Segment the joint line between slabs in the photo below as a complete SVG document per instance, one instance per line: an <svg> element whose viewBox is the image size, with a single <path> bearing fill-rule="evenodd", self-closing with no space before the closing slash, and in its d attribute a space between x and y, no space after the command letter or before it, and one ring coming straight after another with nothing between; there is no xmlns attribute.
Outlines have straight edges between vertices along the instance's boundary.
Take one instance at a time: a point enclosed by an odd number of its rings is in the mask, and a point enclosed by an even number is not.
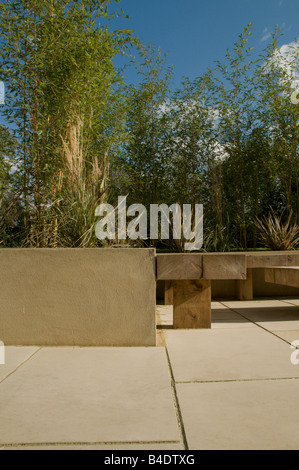
<svg viewBox="0 0 299 470"><path fill-rule="evenodd" d="M250 319L243 314L242 314L238 311L232 308L227 306L222 302L220 302L224 307L228 308L233 312L239 315L248 321L252 323L256 326L268 333L269 333L275 337L276 337L287 344L291 346L291 342L288 341L281 337L277 334L269 330L261 325Z"/></svg>
<svg viewBox="0 0 299 470"><path fill-rule="evenodd" d="M277 377L279 378L272 378L242 379L231 379L215 380L211 380L179 381L175 382L178 384L203 384L218 383L216 384L223 383L230 383L251 382L256 382L269 381L290 380L299 380L299 377L281 377L283 378Z"/></svg>
<svg viewBox="0 0 299 470"><path fill-rule="evenodd" d="M154 444L156 445L161 444L165 445L166 444L180 444L180 441L102 441L98 442L52 442L40 443L42 442L34 443L17 443L1 444L0 450L9 448L14 447L30 447L35 446L33 447L64 446L101 446L99 445L105 446L116 445L120 446L131 445L145 445Z"/></svg>
<svg viewBox="0 0 299 470"><path fill-rule="evenodd" d="M287 304L287 305L296 306L294 307L299 307L298 304L295 304L290 301L285 300L281 299L280 300L280 301Z"/></svg>
<svg viewBox="0 0 299 470"><path fill-rule="evenodd" d="M41 347L40 347L35 351L31 354L31 355L18 365L18 366L2 379L0 381L0 385L9 377L14 373L26 363L36 354L43 348Z"/></svg>
<svg viewBox="0 0 299 470"><path fill-rule="evenodd" d="M184 426L182 413L181 411L177 393L176 388L176 384L172 368L168 351L167 347L165 347L165 350L169 369L171 378L171 386L173 397L176 412L179 430L181 435L182 443L183 441L184 450L189 450L188 443Z"/></svg>

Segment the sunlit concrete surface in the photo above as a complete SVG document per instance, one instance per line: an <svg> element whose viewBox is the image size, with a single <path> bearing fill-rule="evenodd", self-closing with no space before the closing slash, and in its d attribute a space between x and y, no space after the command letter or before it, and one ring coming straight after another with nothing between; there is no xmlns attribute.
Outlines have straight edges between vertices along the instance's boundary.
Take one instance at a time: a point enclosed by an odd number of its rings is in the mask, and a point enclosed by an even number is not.
<svg viewBox="0 0 299 470"><path fill-rule="evenodd" d="M259 449L299 449L299 410L298 405L299 383L299 365L292 365L291 355L299 356L290 344L299 339L299 300L290 298L282 298L275 300L259 300L247 302L227 301L212 302L212 330L174 330L172 326L173 318L171 306L157 306L157 347L108 348L104 347L84 348L58 347L6 348L6 364L0 366L0 450L136 450Z"/></svg>

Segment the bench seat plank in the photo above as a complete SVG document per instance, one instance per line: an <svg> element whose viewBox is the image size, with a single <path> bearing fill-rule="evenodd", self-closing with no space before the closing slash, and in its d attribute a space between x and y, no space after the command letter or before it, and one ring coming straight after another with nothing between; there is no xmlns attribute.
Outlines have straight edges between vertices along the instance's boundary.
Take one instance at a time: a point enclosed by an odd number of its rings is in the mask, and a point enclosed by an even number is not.
<svg viewBox="0 0 299 470"><path fill-rule="evenodd" d="M295 287L299 287L299 267L284 267L278 266L280 267L265 268L265 280L266 282Z"/></svg>
<svg viewBox="0 0 299 470"><path fill-rule="evenodd" d="M290 253L289 252L285 253L273 252L269 253L268 251L264 253L257 253L249 254L251 253L246 254L247 258L247 268L263 268L279 266L299 266L299 253L294 252Z"/></svg>
<svg viewBox="0 0 299 470"><path fill-rule="evenodd" d="M246 280L247 276L247 272L246 255L242 254L222 254L217 253L213 254L203 254L203 278L211 280Z"/></svg>
<svg viewBox="0 0 299 470"><path fill-rule="evenodd" d="M157 255L157 280L194 280L202 278L203 270L203 259L202 254L191 254L180 253L176 254L161 254Z"/></svg>

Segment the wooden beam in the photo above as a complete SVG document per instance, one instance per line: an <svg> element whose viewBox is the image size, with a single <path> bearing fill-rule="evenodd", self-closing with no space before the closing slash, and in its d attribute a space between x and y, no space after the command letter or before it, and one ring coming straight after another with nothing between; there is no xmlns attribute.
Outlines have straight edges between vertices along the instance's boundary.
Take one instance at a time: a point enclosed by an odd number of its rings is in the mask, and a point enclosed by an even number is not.
<svg viewBox="0 0 299 470"><path fill-rule="evenodd" d="M278 266L280 267L265 268L265 280L266 282L295 287L299 288L299 267L282 267Z"/></svg>
<svg viewBox="0 0 299 470"><path fill-rule="evenodd" d="M173 281L173 304L174 308L173 315L173 324L174 328L189 329L206 329L211 328L211 281L207 280L194 280L188 281L185 280L181 281Z"/></svg>
<svg viewBox="0 0 299 470"><path fill-rule="evenodd" d="M247 276L246 280L238 280L237 283L237 296L238 300L253 300L253 270L251 269L247 269Z"/></svg>
<svg viewBox="0 0 299 470"><path fill-rule="evenodd" d="M167 281L166 279L164 289L164 305L173 305L173 288L172 281Z"/></svg>
<svg viewBox="0 0 299 470"><path fill-rule="evenodd" d="M157 280L193 280L202 278L202 254L186 254L182 253L180 254L161 254L157 255Z"/></svg>
<svg viewBox="0 0 299 470"><path fill-rule="evenodd" d="M246 254L247 260L247 268L263 268L279 266L299 266L299 254L296 252L286 252L282 253L278 252L265 252L263 253L257 253L249 254L251 253Z"/></svg>
<svg viewBox="0 0 299 470"><path fill-rule="evenodd" d="M247 273L246 270L246 256L242 254L226 254L213 253L209 254L203 254L203 278L211 280L222 280L237 279L246 280Z"/></svg>

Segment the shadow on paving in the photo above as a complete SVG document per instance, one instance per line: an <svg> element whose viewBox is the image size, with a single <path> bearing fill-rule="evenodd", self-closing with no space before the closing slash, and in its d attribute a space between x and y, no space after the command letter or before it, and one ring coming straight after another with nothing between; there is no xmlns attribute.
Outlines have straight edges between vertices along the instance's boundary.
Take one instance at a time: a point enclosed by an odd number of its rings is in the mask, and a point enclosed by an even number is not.
<svg viewBox="0 0 299 470"><path fill-rule="evenodd" d="M244 308L238 306L234 308L230 307L229 308L241 315L246 319L250 321L257 322L262 322L295 321L299 321L299 307L289 305L285 307L272 307L267 306L263 307L252 307L244 306Z"/></svg>

